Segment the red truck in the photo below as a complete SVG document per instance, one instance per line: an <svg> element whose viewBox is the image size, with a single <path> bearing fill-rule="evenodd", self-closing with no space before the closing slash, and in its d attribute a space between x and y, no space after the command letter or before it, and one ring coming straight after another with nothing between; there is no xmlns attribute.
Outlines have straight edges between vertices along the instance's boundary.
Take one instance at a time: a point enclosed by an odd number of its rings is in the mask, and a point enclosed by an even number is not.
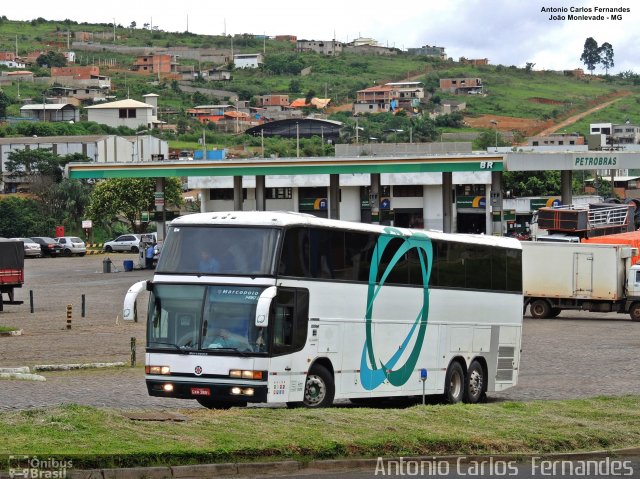
<svg viewBox="0 0 640 479"><path fill-rule="evenodd" d="M14 296L14 289L22 287L24 280L24 247L22 241L4 240L0 240L0 311L3 304L22 304L22 301L15 301ZM8 295L8 301L4 300L3 294Z"/></svg>

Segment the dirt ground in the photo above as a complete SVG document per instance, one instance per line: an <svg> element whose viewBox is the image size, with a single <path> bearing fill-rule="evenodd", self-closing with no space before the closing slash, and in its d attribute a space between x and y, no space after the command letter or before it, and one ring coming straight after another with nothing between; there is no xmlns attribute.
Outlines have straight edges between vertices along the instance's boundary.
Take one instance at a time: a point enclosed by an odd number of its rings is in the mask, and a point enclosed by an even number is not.
<svg viewBox="0 0 640 479"><path fill-rule="evenodd" d="M531 119L509 117L494 115L484 115L477 117L465 117L465 123L474 128L483 128L492 129L497 128L499 132L506 132L519 131L525 136L536 136L534 135L546 136L572 124L592 113L602 109L632 93L625 91L618 91L607 95L593 99L590 103L588 109L582 112L570 112L558 122L557 120L547 120L547 121ZM540 103L553 103L553 100L538 98L531 98L531 100Z"/></svg>

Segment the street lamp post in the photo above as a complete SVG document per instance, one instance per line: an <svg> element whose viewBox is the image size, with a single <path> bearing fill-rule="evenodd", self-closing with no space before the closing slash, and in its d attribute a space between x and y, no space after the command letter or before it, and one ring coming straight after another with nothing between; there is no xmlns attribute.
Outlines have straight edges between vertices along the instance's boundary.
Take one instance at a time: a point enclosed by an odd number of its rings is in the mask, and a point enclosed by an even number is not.
<svg viewBox="0 0 640 479"><path fill-rule="evenodd" d="M491 123L495 125L495 150L497 153L498 149L498 122L494 120L491 120Z"/></svg>

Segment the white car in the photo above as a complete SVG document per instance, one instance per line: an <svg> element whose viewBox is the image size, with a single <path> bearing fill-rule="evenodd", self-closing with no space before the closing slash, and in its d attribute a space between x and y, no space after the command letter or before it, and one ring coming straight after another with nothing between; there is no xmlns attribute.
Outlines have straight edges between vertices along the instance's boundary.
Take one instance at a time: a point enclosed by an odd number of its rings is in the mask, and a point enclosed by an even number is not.
<svg viewBox="0 0 640 479"><path fill-rule="evenodd" d="M10 238L10 240L18 241L22 241L24 245L24 257L41 257L41 248L39 244L34 242L31 238Z"/></svg>
<svg viewBox="0 0 640 479"><path fill-rule="evenodd" d="M104 243L104 248L105 252L110 253L116 251L125 251L129 252L138 253L140 248L141 235L137 234L126 234L120 236L113 240Z"/></svg>
<svg viewBox="0 0 640 479"><path fill-rule="evenodd" d="M56 241L64 248L62 253L64 256L68 256L77 255L82 256L86 255L87 250L84 242L81 238L77 237L66 236L56 238Z"/></svg>

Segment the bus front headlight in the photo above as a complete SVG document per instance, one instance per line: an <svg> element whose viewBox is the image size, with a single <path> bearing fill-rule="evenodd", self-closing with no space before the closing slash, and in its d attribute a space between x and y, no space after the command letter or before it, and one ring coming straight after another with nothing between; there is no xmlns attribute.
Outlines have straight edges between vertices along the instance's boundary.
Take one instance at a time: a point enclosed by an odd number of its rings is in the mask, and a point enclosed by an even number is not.
<svg viewBox="0 0 640 479"><path fill-rule="evenodd" d="M168 375L170 374L170 367L168 366L146 366L145 369L146 374Z"/></svg>

